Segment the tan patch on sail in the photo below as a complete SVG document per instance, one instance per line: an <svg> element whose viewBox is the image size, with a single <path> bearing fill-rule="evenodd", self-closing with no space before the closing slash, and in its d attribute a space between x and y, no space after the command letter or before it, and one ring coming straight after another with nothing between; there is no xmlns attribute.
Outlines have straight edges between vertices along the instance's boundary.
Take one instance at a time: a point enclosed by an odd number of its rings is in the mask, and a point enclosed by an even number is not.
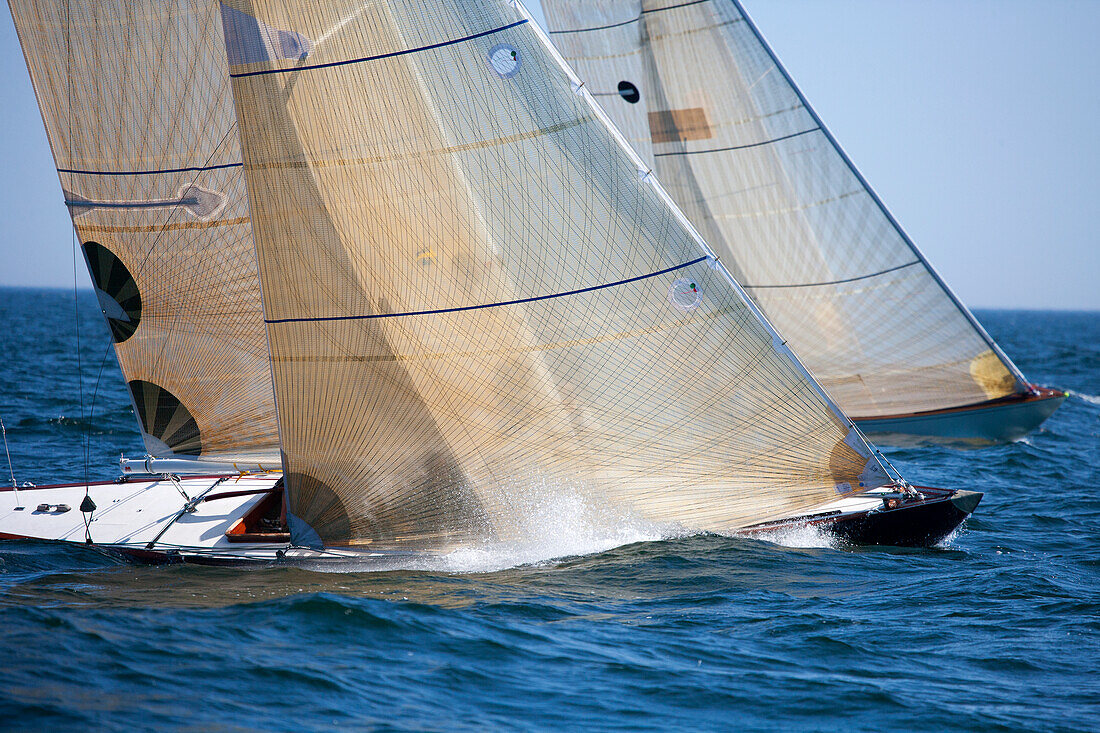
<svg viewBox="0 0 1100 733"><path fill-rule="evenodd" d="M970 363L969 370L971 376L975 382L985 392L987 399L994 399L1012 394L1015 390L1016 380L997 356L992 350L986 350L973 359Z"/></svg>
<svg viewBox="0 0 1100 733"><path fill-rule="evenodd" d="M706 139L713 137L712 131L704 109L697 107L677 110L669 110L650 112L648 116L651 138L654 143L662 143Z"/></svg>
<svg viewBox="0 0 1100 733"><path fill-rule="evenodd" d="M834 444L830 452L829 463L830 474L838 491L845 493L859 489L859 475L867 463L867 458L861 455L854 449L844 442L840 441Z"/></svg>

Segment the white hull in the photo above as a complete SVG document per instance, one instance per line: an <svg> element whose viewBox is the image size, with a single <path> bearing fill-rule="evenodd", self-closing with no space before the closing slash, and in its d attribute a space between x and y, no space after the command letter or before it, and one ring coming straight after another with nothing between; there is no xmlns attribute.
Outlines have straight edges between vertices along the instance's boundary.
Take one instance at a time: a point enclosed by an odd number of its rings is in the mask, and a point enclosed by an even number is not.
<svg viewBox="0 0 1100 733"><path fill-rule="evenodd" d="M123 483L90 483L86 491L97 506L86 528L85 516L79 509L85 494L85 484L75 484L0 491L0 539L39 539L86 543L88 538L97 546L141 553L163 553L175 551L246 553L262 550L274 555L273 543L232 543L226 533L267 497L279 479L279 474L239 477L214 476L181 478L179 485L162 478L135 478ZM206 497L195 505L193 512L183 512L186 501L180 489L191 498ZM57 511L56 505L68 505L69 511ZM37 508L44 503L52 508L43 511Z"/></svg>
<svg viewBox="0 0 1100 733"><path fill-rule="evenodd" d="M103 550L138 560L153 562L185 562L220 565L249 565L276 562L382 562L410 556L408 552L330 549L320 550L291 547L289 541L272 534L263 541L241 541L248 535L234 534L246 522L253 523L261 503L273 495L281 497L279 472L258 475L187 477L175 482L158 476L133 477L123 482L100 482L0 490L0 540L34 539L88 545ZM79 508L87 490L96 507L87 526ZM188 503L181 491L194 503L194 511L184 511ZM57 510L58 505L68 506L68 510Z"/></svg>

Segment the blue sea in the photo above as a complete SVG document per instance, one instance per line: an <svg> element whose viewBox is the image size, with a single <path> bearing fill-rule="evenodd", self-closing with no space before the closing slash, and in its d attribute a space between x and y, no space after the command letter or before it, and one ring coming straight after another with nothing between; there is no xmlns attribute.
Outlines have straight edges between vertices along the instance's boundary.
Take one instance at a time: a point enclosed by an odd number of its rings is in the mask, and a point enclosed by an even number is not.
<svg viewBox="0 0 1100 733"><path fill-rule="evenodd" d="M136 566L114 561L85 548L29 542L0 541L0 728L7 730L185 730L192 731L657 729L1070 731L1100 730L1100 313L989 311L977 315L1029 378L1070 390L1071 397L1040 431L1017 443L983 450L889 450L889 459L913 482L986 491L976 515L942 549L834 548L817 536L793 536L783 543L710 536L667 539L563 532L542 546L454 556L445 566L374 572L315 572L285 567L255 570ZM115 477L119 452L143 453L129 402L92 294L52 290L0 289L0 405L16 480L42 483Z"/></svg>

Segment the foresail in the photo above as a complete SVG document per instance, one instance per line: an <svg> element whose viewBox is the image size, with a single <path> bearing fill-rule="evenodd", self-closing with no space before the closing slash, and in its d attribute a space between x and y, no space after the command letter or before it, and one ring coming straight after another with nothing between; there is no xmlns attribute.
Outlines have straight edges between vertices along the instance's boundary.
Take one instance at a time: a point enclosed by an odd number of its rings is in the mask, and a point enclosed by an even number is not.
<svg viewBox="0 0 1100 733"><path fill-rule="evenodd" d="M975 403L1027 390L1023 377L940 280L854 169L784 72L737 3L729 0L542 0L552 39L611 117L651 165L672 196L818 380L849 415L863 417L919 412Z"/></svg>
<svg viewBox="0 0 1100 733"><path fill-rule="evenodd" d="M223 12L252 215L272 358L292 530L298 543L443 548L521 537L545 504L565 494L596 511L698 530L727 531L758 521L796 514L841 494L885 481L879 463L768 328L646 170L608 126L595 104L522 11L510 2L309 2L290 0L233 0Z"/></svg>
<svg viewBox="0 0 1100 733"><path fill-rule="evenodd" d="M191 457L249 462L278 461L278 437L252 237L218 3L207 0L75 2L52 0L11 0L10 4L68 205L132 398L148 451L156 457Z"/></svg>

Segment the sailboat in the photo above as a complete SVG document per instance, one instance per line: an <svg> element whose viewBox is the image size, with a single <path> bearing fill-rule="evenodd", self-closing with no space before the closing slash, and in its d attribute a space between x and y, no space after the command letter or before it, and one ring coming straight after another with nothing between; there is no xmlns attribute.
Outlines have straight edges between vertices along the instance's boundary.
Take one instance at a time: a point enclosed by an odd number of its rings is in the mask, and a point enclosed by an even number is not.
<svg viewBox="0 0 1100 733"><path fill-rule="evenodd" d="M1038 427L1066 399L1066 392L1031 384L936 272L847 157L736 0L542 0L551 38L719 257L842 409L879 443L909 445L930 442L978 445L1016 440Z"/></svg>
<svg viewBox="0 0 1100 733"><path fill-rule="evenodd" d="M148 457L122 460L118 480L0 491L0 537L77 541L142 560L229 564L280 561L341 561L429 555L519 541L564 500L598 523L639 522L668 531L767 534L810 525L855 543L925 545L941 541L976 508L982 493L912 486L890 468L794 354L517 2L304 2L296 0L65 3L52 0L10 0L58 170L61 186L128 384Z"/></svg>

